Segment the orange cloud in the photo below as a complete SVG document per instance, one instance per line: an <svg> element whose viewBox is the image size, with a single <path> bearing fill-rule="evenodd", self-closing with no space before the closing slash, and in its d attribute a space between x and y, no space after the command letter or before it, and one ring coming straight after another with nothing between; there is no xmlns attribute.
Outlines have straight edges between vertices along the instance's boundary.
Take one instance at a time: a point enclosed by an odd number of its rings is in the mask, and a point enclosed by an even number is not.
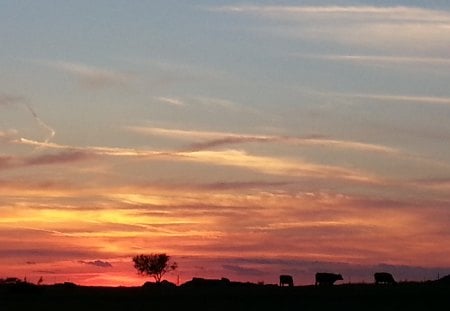
<svg viewBox="0 0 450 311"><path fill-rule="evenodd" d="M449 265L447 259L437 255L443 250L435 241L444 239L450 233L447 226L448 210L441 205L432 207L432 201L398 201L368 198L329 193L310 193L287 190L281 191L279 186L272 190L270 185L256 183L248 187L218 187L187 185L139 185L105 189L98 188L77 192L75 188L49 203L45 187L37 189L43 194L21 202L19 186L15 192L3 192L19 201L20 205L9 207L0 202L1 212L0 224L2 252L9 255L11 261L36 262L39 267L46 262L61 262L61 273L85 284L96 281L109 279L108 284L115 282L139 282L131 268L116 267L116 261L125 262L135 253L164 251L178 258L190 257L192 263L204 264L210 260L205 270L197 270L193 266L183 268L186 273L204 273L211 275L240 270L254 271L258 266L241 264L231 265L225 261L232 258L265 259L270 260L290 258L297 261L310 261L345 262L354 264L373 265L381 262L399 265L408 264L413 257L415 264L426 266ZM89 262L98 260L110 262L113 266L109 276L97 271L82 273L62 263L64 260L83 261ZM101 200L96 201L91 196L101 191ZM25 269L37 269L36 265L28 265ZM108 206L99 205L95 202L108 202ZM218 263L221 269L214 270ZM439 222L429 219L443 219ZM85 207L86 201L91 206ZM0 267L5 261L0 260Z"/></svg>
<svg viewBox="0 0 450 311"><path fill-rule="evenodd" d="M209 151L199 151L166 152L125 148L97 147L72 147L53 143L39 142L21 138L17 143L55 149L63 149L100 155L124 157L132 157L144 159L159 159L174 160L184 162L193 162L224 166L231 166L251 170L265 174L280 175L297 177L302 176L325 178L342 179L355 182L370 183L381 183L381 179L375 176L355 170L336 166L315 164L297 160L286 159L264 156L251 155L243 151L233 150Z"/></svg>

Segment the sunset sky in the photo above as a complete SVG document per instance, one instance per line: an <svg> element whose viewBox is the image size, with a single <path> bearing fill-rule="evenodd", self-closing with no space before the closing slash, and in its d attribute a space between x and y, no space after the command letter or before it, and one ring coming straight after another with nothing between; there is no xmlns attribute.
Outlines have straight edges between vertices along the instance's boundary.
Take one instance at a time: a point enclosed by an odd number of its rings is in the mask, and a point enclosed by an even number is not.
<svg viewBox="0 0 450 311"><path fill-rule="evenodd" d="M315 271L341 272L345 282L372 282L374 271L389 271L399 280L426 280L450 274L450 5L449 1L169 1L81 0L66 1L0 1L0 277L21 277L35 283L42 276L46 284L68 281L84 285L140 285L151 279L137 275L130 258L139 253L166 252L180 268L165 279L184 282L194 277L227 278L237 281L277 283L279 274L293 274L295 284L313 284Z"/></svg>

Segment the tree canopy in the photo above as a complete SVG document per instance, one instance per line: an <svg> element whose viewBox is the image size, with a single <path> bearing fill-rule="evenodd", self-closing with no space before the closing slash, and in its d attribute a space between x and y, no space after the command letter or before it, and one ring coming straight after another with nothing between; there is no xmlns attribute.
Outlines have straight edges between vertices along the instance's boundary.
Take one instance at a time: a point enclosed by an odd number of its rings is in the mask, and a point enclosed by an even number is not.
<svg viewBox="0 0 450 311"><path fill-rule="evenodd" d="M155 279L156 283L160 283L162 278L166 273L174 270L178 267L176 262L170 262L170 256L164 253L158 253L156 254L142 254L134 256L133 259L135 269L141 274L151 276Z"/></svg>

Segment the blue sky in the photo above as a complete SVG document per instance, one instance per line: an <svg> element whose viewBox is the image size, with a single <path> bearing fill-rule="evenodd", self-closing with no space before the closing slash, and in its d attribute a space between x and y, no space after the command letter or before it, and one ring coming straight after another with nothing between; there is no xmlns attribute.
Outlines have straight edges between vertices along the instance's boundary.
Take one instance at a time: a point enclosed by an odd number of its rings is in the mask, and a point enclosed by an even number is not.
<svg viewBox="0 0 450 311"><path fill-rule="evenodd" d="M167 252L186 260L187 275L223 276L234 271L239 278L269 278L293 267L292 263L318 262L365 266L385 264L405 268L404 278L429 268L432 274L448 268L450 157L450 91L447 84L450 78L450 3L444 1L12 1L0 1L0 188L3 196L0 202L3 253L12 252L22 263L31 262L42 266L60 264L59 277L63 279L70 275L81 283L134 284L128 260L138 250ZM91 239L80 252L56 254L48 249L68 243L78 251L87 235ZM258 274L260 259L273 263L270 272ZM76 264L98 260L112 263L110 268ZM31 273L38 268L23 264L13 268ZM39 258L34 258L36 242L42 244ZM28 237L18 244L14 231ZM406 248L404 254L394 254L400 243ZM221 270L210 268L225 257ZM0 267L9 267L8 259L0 258ZM298 276L305 278L306 270L297 268ZM280 266L279 257L287 258L288 263ZM176 238L186 240L184 248ZM81 270L89 268L89 278Z"/></svg>

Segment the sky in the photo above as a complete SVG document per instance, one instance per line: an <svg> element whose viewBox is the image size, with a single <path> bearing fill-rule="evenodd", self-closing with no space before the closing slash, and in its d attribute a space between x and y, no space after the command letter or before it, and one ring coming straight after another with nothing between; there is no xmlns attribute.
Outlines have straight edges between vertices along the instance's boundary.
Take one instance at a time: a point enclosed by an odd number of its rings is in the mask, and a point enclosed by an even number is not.
<svg viewBox="0 0 450 311"><path fill-rule="evenodd" d="M72 282L82 285L135 286L151 280L136 273L131 258L137 254L166 253L179 264L177 270L165 276L168 281L183 283L193 277L226 278L236 281L277 283L279 274L292 274L295 284L313 284L315 272L341 272L345 282L373 282L374 271L390 271L397 280L423 281L450 274L450 75L450 5L448 1L138 1L101 0L53 1L0 1L0 277L21 277L35 283L41 276L45 283Z"/></svg>

